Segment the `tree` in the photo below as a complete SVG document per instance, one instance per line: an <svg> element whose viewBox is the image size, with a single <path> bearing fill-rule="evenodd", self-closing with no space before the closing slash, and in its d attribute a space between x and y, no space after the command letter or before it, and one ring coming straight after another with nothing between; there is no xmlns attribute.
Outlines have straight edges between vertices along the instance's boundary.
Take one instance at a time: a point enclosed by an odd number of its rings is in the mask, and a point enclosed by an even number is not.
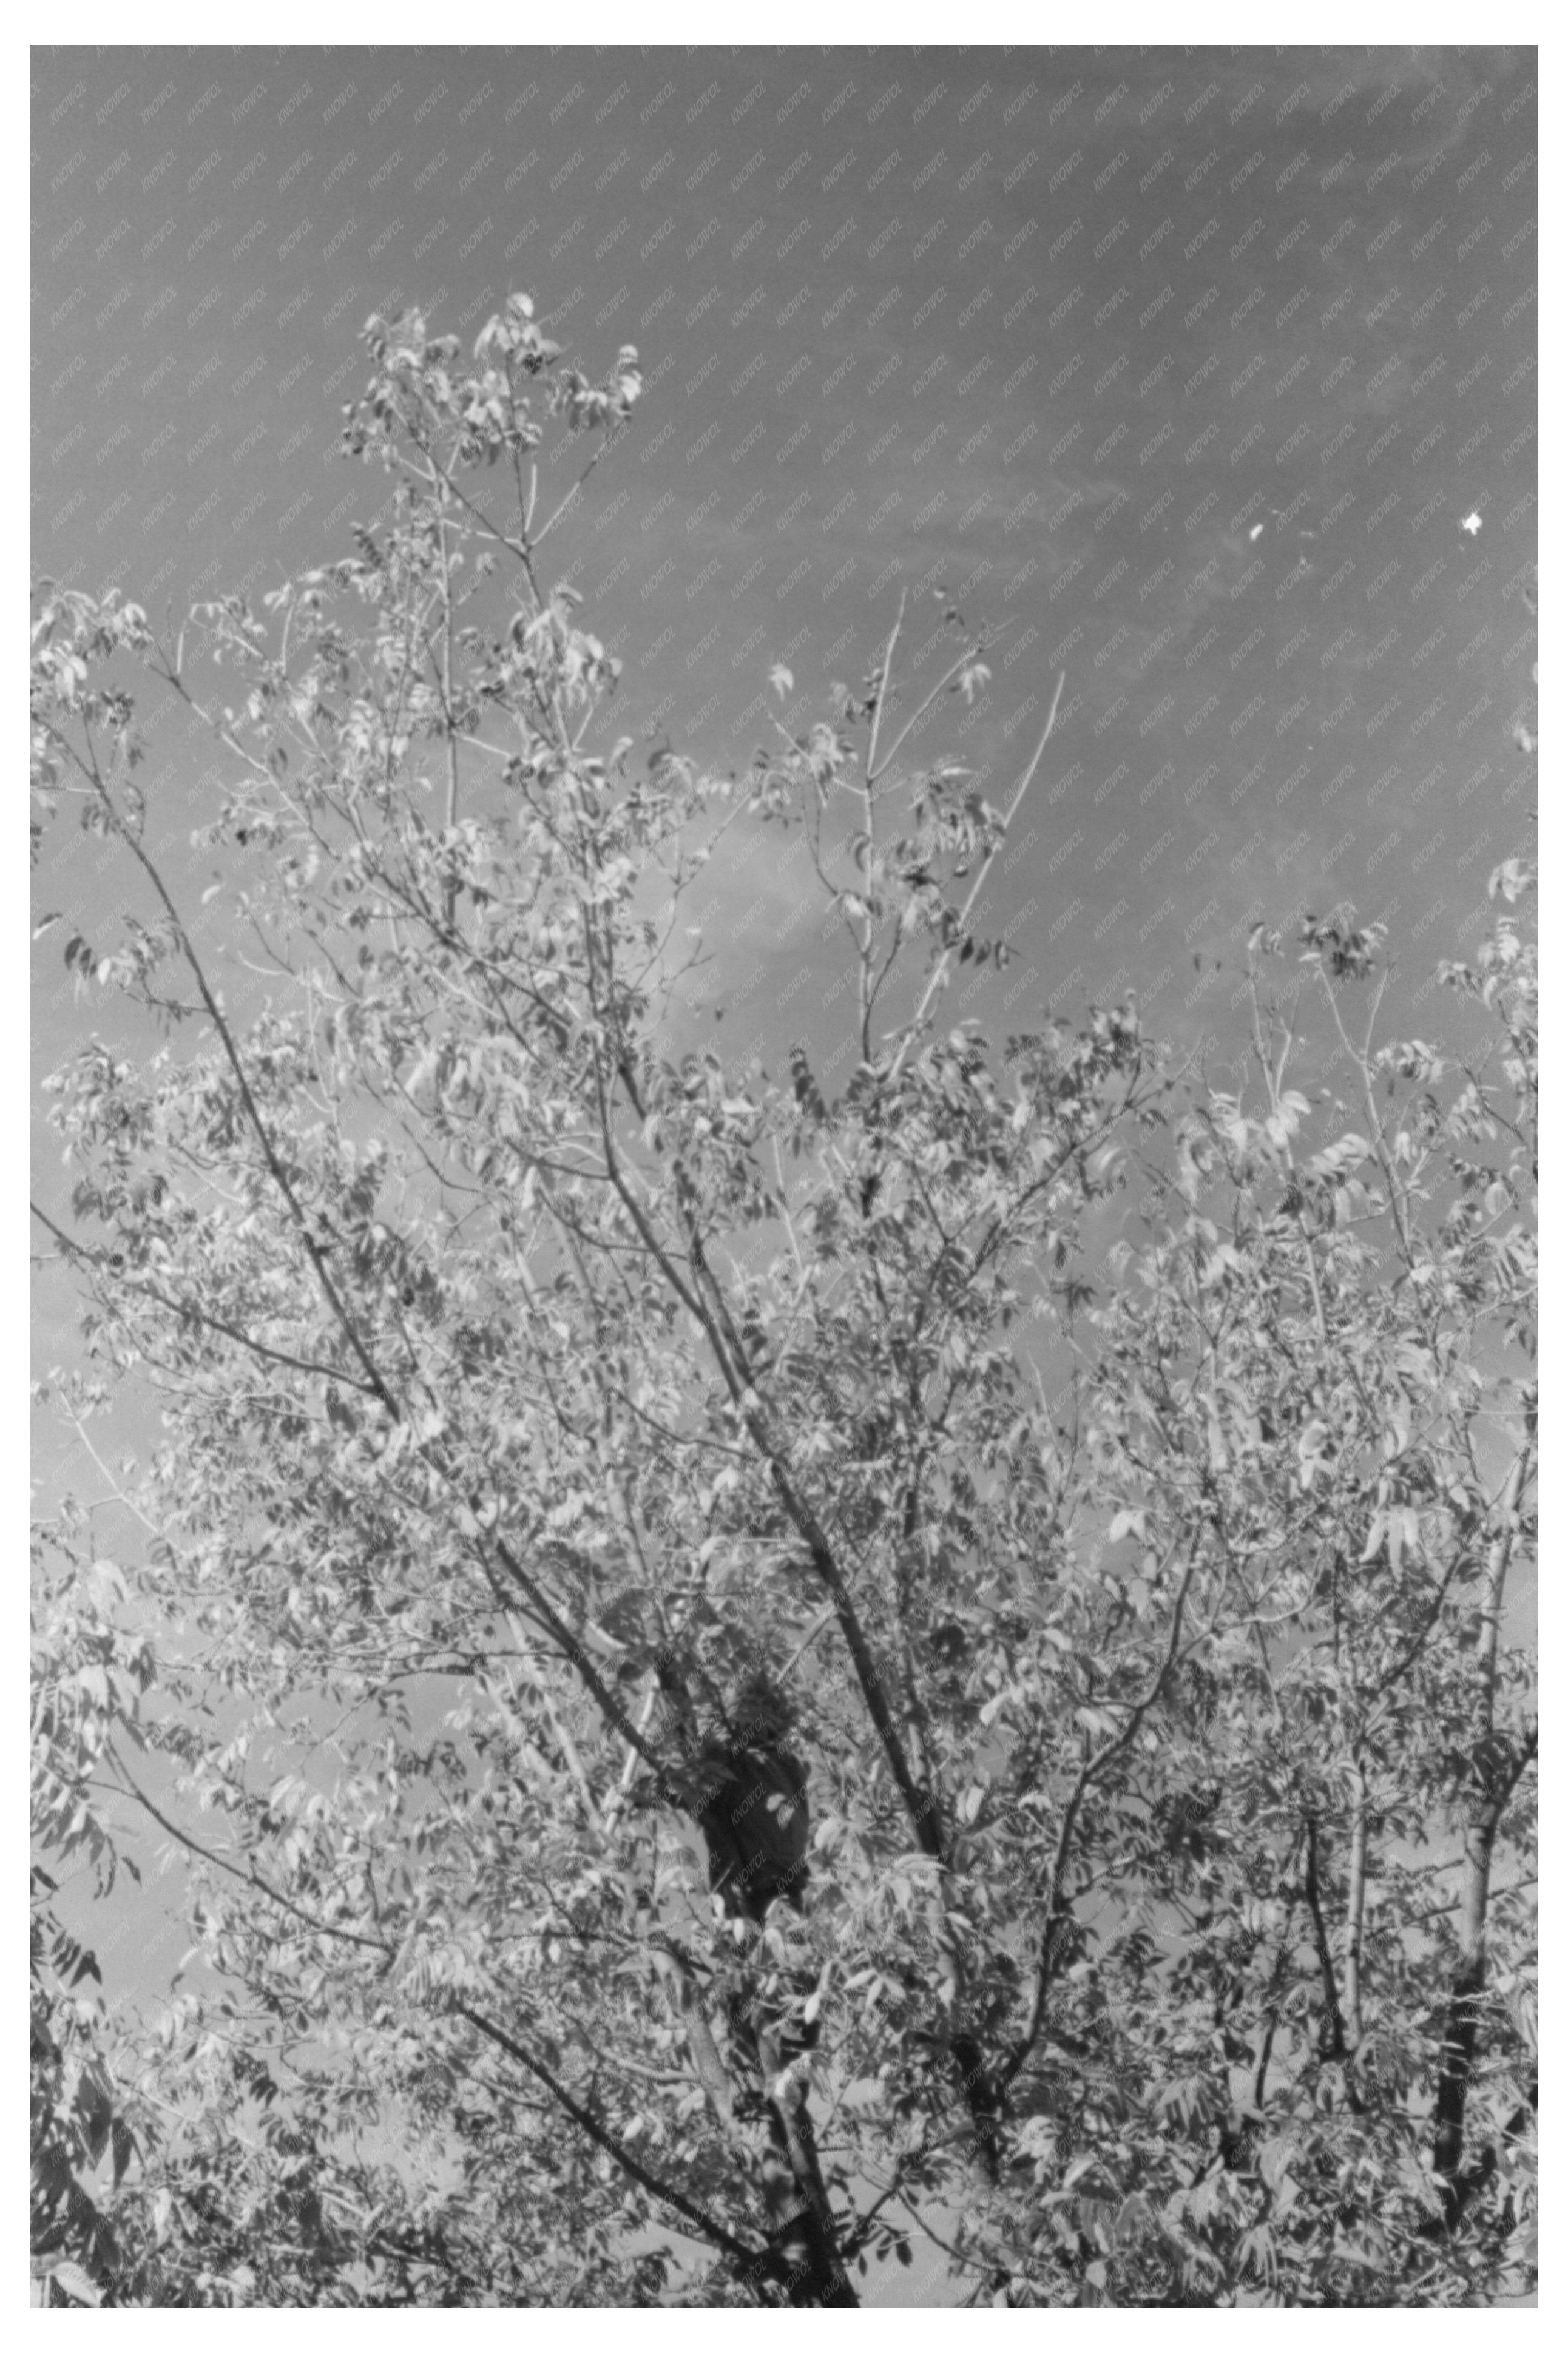
<svg viewBox="0 0 1568 2353"><path fill-rule="evenodd" d="M416 314L367 326L371 377L345 438L392 486L355 551L264 599L207 604L170 643L135 606L45 585L34 635L34 782L44 828L69 797L140 878L145 903L113 945L67 944L83 987L117 987L165 1033L141 1060L89 1039L49 1086L75 1179L71 1222L38 1212L82 1290L88 1368L45 1391L82 1429L129 1382L163 1417L151 1459L118 1476L148 1535L114 1579L82 1576L87 1523L69 1505L38 1529L38 1827L54 1853L122 1838L127 1802L179 1849L200 1968L122 2073L141 2158L119 2189L120 2301L854 2304L886 2260L938 2265L945 2296L1017 2304L1484 2302L1527 2270L1532 1664L1507 1624L1506 1577L1533 1544L1533 964L1509 918L1463 990L1505 1027L1499 1071L1351 1030L1382 944L1341 917L1308 923L1302 947L1357 1105L1286 1089L1298 1008L1272 1001L1255 939L1252 1080L1221 1093L1174 1074L1126 1006L1005 1039L936 1019L951 973L1003 955L974 929L983 881L1052 735L1057 702L1005 812L953 760L901 767L919 723L985 673L985 628L895 717L904 608L871 675L733 778L705 778L665 744L591 749L618 669L540 552L625 426L641 383L630 347L599 385L569 367L516 295L463 358ZM844 943L853 1015L836 1049L789 1048L787 1082L693 1045L691 915L716 841L739 818L787 829ZM802 1903L708 1901L714 1757L744 1753L735 1714L760 1677L810 1801ZM213 738L215 896L198 919L174 885L128 681L139 663ZM538 405L598 444L571 492L538 522Z"/></svg>
<svg viewBox="0 0 1568 2353"><path fill-rule="evenodd" d="M94 1999L77 1990L90 1979L101 1982L97 1958L61 1926L51 1908L57 1887L47 1872L35 1863L30 1875L30 2231L33 2273L45 2304L101 2301L94 2274L116 2274L122 2267L122 2253L90 2180L104 2154L111 2150L115 2185L122 2179L133 2153L133 2140L116 2103L113 2084L96 2045L99 2021Z"/></svg>

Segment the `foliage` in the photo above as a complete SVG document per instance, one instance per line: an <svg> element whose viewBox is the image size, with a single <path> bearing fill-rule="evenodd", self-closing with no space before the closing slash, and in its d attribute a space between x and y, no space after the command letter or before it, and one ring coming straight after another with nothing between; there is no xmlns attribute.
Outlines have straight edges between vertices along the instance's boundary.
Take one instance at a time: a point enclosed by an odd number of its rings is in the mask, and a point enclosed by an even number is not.
<svg viewBox="0 0 1568 2353"><path fill-rule="evenodd" d="M592 385L512 301L479 337L473 371L416 315L366 329L372 378L345 438L392 485L355 552L266 598L210 603L170 646L132 605L46 586L34 635L34 777L43 827L69 797L140 875L144 904L115 944L68 944L82 987L118 987L166 1033L141 1060L90 1039L48 1084L75 1180L72 1228L43 1219L81 1285L90 1370L46 1392L82 1430L126 1382L158 1399L159 1442L117 1489L152 1531L140 1556L91 1575L75 1506L39 1530L36 1821L53 1856L115 1855L129 1801L183 1856L194 1959L166 2013L120 2063L140 2155L98 2218L59 2222L96 2126L52 2162L49 2230L120 2303L850 2303L916 2252L952 2298L1020 2305L1486 2303L1529 2275L1534 1668L1510 1633L1507 1574L1534 1550L1534 956L1510 913L1457 987L1502 1035L1496 1064L1376 1039L1383 943L1341 914L1307 923L1296 987L1270 987L1279 941L1254 935L1251 1062L1224 1090L1174 1074L1126 1006L1005 1039L935 1019L950 973L1001 954L973 926L981 884L1053 731L999 812L954 763L897 765L924 713L984 675L983 628L899 721L896 649L803 733L779 721L744 779L706 778L667 747L589 749L618 670L539 554L577 491L535 528L543 410L610 447L640 387L633 351ZM836 1050L791 1046L783 1077L688 1043L705 868L743 815L790 832L846 944L849 1020ZM811 1870L800 1908L737 1924L706 1899L692 1761L758 1669L787 1686L810 1787ZM141 662L213 735L215 887L198 916L179 903L126 680ZM1344 1099L1285 1083L1309 1005L1321 1007Z"/></svg>
<svg viewBox="0 0 1568 2353"><path fill-rule="evenodd" d="M56 1883L36 1863L30 1871L30 2226L34 2278L41 2283L45 2303L100 2302L96 2274L117 2273L122 2256L111 2227L90 2181L104 2155L110 2152L117 2188L133 2154L133 2139L117 2105L113 2084L97 2048L98 2005L79 1990L88 1980L101 1981L97 1958L62 1926L51 1910Z"/></svg>

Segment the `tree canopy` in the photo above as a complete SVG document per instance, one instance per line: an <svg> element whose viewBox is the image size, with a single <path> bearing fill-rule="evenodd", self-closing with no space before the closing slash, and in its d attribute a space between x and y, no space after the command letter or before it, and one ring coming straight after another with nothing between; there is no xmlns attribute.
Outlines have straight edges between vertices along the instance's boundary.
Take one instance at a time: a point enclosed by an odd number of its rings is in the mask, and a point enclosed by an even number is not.
<svg viewBox="0 0 1568 2353"><path fill-rule="evenodd" d="M34 2249L54 2295L132 2305L854 2304L909 2265L934 2300L1035 2306L1486 2304L1533 2278L1535 1666L1509 1586L1534 1556L1535 952L1519 913L1534 873L1509 860L1486 953L1453 967L1455 1045L1381 1035L1386 944L1343 910L1250 942L1242 1056L1219 1085L1147 1039L1133 1002L999 1037L943 1013L951 976L1005 954L981 929L987 873L1048 748L1056 706L1004 809L925 733L983 674L994 634L946 609L952 656L928 688L903 680L904 608L872 673L806 723L780 665L771 742L737 777L609 731L618 670L556 559L641 389L631 347L597 381L570 364L515 295L465 354L416 314L368 322L369 381L344 440L388 485L353 551L250 605L221 598L161 634L133 603L44 584L33 638L33 779L40 828L74 803L142 893L116 938L67 943L82 990L120 989L150 1022L144 1052L88 1038L48 1085L75 1190L40 1226L80 1289L83 1359L41 1392L83 1434L127 1388L156 1401L156 1442L112 1472L114 1517L67 1498L35 1530L35 1835L49 1872L133 1862L149 1831L177 1857L192 1951L166 2003L110 2017L47 1874L34 1888ZM726 1062L692 1004L710 858L732 826L775 828L840 942L842 1034ZM185 903L133 691L138 670L209 736L207 899ZM585 437L578 482L545 515L537 470L546 429ZM702 1019L743 982L746 948L732 941Z"/></svg>

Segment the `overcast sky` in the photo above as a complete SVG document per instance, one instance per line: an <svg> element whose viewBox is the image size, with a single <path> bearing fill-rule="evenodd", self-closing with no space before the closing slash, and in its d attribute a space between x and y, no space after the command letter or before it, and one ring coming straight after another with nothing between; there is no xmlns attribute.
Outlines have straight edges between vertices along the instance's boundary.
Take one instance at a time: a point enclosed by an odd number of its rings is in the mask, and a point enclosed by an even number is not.
<svg viewBox="0 0 1568 2353"><path fill-rule="evenodd" d="M1531 779L1508 745L1508 717L1529 692L1531 630L1517 590L1535 547L1536 103L1532 50L514 50L34 52L33 568L98 588L113 580L157 611L345 552L349 524L380 501L380 479L332 460L342 406L364 379L355 333L368 311L413 301L469 340L511 288L528 288L591 368L637 343L648 392L560 560L625 663L623 726L656 721L702 759L742 763L768 730L761 702L770 662L788 660L804 716L834 677L859 680L910 590L909 648L935 675L939 581L1012 630L959 742L996 797L1011 790L1065 668L1064 717L991 903L1019 957L1003 987L1068 1008L1136 981L1153 1026L1231 1028L1224 1002L1246 920L1347 897L1393 923L1415 973L1477 928L1489 867L1522 840ZM822 951L794 932L783 884L756 920L784 986ZM89 913L102 871L70 864L56 881Z"/></svg>

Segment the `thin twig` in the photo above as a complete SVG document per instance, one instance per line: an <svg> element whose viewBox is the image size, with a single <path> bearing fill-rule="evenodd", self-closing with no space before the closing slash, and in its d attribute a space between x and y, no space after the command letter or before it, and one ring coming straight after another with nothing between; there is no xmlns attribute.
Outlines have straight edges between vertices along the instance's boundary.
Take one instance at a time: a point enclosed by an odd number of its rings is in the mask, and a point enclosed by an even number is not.
<svg viewBox="0 0 1568 2353"><path fill-rule="evenodd" d="M1004 816L1001 829L989 848L960 911L958 922L962 934L1000 847L1020 807L1052 733L1065 681L1065 671L1060 673L1044 730ZM896 1075L910 1044L922 1029L933 999L945 980L953 952L951 945L943 950L915 1014L906 1027L887 1076L890 1082Z"/></svg>

